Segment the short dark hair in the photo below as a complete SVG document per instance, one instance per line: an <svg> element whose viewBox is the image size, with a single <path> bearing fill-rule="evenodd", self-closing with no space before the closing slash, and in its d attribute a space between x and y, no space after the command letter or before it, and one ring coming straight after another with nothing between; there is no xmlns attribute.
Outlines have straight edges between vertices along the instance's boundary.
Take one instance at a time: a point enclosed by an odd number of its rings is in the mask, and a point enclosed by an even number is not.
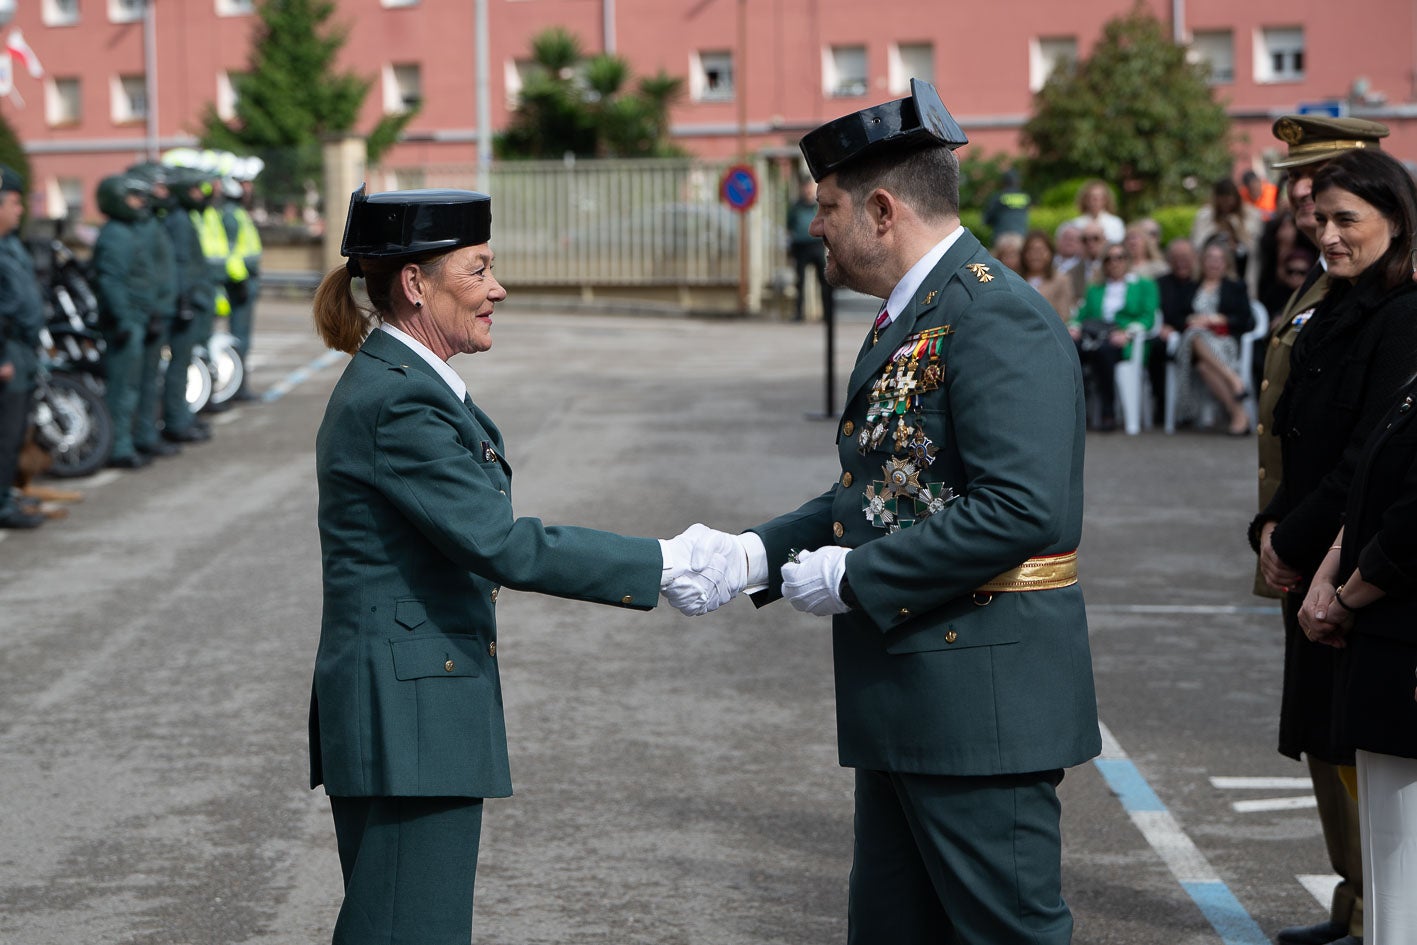
<svg viewBox="0 0 1417 945"><path fill-rule="evenodd" d="M901 146L862 156L836 171L837 185L851 196L853 203L859 207L869 193L876 188L883 188L900 198L928 220L959 215L959 163L952 149L933 142L922 146Z"/></svg>
<svg viewBox="0 0 1417 945"><path fill-rule="evenodd" d="M1375 207L1394 228L1391 244L1385 254L1370 267L1385 288L1391 289L1409 281L1413 268L1414 237L1417 233L1417 185L1404 165L1386 152L1364 149L1344 152L1325 162L1315 175L1313 189L1314 198L1328 190L1341 188Z"/></svg>

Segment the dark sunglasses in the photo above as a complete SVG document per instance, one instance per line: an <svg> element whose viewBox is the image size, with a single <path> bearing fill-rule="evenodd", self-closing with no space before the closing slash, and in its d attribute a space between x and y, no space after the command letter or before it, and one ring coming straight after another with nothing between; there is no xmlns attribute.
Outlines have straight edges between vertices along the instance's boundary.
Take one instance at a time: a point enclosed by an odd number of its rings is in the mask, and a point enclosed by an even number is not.
<svg viewBox="0 0 1417 945"><path fill-rule="evenodd" d="M1083 234L1082 239L1087 242L1095 242L1103 240L1103 235L1095 234Z"/></svg>

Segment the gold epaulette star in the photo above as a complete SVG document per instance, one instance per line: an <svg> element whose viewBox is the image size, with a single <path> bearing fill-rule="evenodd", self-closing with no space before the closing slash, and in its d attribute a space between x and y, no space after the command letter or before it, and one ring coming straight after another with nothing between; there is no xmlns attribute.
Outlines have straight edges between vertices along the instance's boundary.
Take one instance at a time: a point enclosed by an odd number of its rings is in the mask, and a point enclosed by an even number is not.
<svg viewBox="0 0 1417 945"><path fill-rule="evenodd" d="M993 281L995 277L991 274L987 264L977 263L971 263L966 266L976 277L982 283L987 283Z"/></svg>

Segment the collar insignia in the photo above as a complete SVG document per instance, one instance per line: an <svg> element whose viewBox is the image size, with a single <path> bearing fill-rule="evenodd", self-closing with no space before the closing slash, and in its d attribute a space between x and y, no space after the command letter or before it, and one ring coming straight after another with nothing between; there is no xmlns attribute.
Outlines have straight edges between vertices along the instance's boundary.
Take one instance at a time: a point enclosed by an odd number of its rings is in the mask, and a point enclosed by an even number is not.
<svg viewBox="0 0 1417 945"><path fill-rule="evenodd" d="M922 305L929 305L938 294L936 290L931 290L926 295L921 302Z"/></svg>

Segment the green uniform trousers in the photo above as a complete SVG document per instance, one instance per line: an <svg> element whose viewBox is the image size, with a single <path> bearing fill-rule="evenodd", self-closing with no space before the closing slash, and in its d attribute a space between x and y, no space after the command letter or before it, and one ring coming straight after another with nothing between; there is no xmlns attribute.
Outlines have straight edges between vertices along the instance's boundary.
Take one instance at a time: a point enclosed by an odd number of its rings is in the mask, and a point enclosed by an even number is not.
<svg viewBox="0 0 1417 945"><path fill-rule="evenodd" d="M161 410L161 394L164 377L161 362L162 349L168 344L170 321L164 321L162 331L145 338L137 410L133 431L134 445L141 450L154 446L159 440L159 430L157 424ZM184 372L180 377L185 386L186 376Z"/></svg>
<svg viewBox="0 0 1417 945"><path fill-rule="evenodd" d="M482 798L444 797L330 797L346 894L333 933L333 945L470 945L472 927L473 895L483 807Z"/></svg>
<svg viewBox="0 0 1417 945"><path fill-rule="evenodd" d="M177 319L171 324L169 335L170 362L168 368L169 376L165 378L162 394L162 416L165 429L174 433L184 432L190 427L194 417L186 398L188 368L191 362L194 347L206 344L210 336L214 316L209 313L199 313L189 320Z"/></svg>
<svg viewBox="0 0 1417 945"><path fill-rule="evenodd" d="M133 435L135 413L138 403L144 352L143 334L140 330L124 332L113 331L105 332L106 346L105 355L105 400L113 423L114 439L111 455L114 459L131 457L135 451Z"/></svg>
<svg viewBox="0 0 1417 945"><path fill-rule="evenodd" d="M1056 792L1062 771L974 777L906 774L857 769L855 789L855 849L849 884L848 945L1066 945L1071 939L1073 920L1061 894L1060 807Z"/></svg>

